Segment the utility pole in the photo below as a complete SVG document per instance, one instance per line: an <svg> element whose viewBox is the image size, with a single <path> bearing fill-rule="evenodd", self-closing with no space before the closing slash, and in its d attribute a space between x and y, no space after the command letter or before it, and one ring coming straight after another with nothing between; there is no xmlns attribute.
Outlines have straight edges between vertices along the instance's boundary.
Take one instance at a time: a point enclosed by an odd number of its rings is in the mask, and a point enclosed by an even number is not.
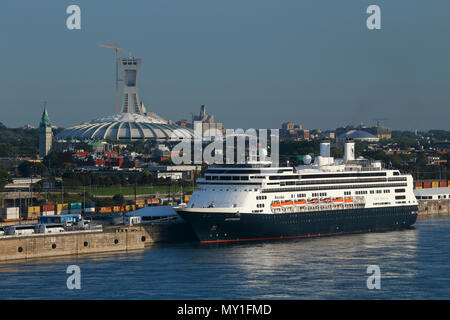
<svg viewBox="0 0 450 320"><path fill-rule="evenodd" d="M116 43L116 46L110 46L102 45L100 44L99 46L104 48L108 48L116 50L115 51L116 69L115 71L116 73L115 87L116 103L116 114L118 114L119 113L118 98L119 93L117 92L119 91L118 86L119 79L118 78L118 67L119 61L118 52L119 50L123 51L124 50L123 48L119 48Z"/></svg>

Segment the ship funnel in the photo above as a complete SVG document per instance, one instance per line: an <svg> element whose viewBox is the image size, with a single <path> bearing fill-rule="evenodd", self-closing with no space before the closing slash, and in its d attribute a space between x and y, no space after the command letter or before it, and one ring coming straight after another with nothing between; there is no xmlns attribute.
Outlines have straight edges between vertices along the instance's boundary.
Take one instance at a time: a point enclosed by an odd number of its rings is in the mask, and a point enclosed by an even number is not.
<svg viewBox="0 0 450 320"><path fill-rule="evenodd" d="M346 139L344 147L344 161L345 163L349 161L351 161L355 159L354 143L353 139Z"/></svg>
<svg viewBox="0 0 450 320"><path fill-rule="evenodd" d="M330 157L330 141L327 139L323 139L320 144L320 156L323 157Z"/></svg>

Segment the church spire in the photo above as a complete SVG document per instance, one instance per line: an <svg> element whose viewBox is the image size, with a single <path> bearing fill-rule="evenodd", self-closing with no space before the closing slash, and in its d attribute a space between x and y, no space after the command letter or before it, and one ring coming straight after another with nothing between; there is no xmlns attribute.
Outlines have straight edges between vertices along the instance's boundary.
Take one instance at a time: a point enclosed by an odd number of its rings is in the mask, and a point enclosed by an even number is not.
<svg viewBox="0 0 450 320"><path fill-rule="evenodd" d="M48 114L47 108L45 107L44 106L44 110L41 118L40 127L50 127L51 125L50 120Z"/></svg>

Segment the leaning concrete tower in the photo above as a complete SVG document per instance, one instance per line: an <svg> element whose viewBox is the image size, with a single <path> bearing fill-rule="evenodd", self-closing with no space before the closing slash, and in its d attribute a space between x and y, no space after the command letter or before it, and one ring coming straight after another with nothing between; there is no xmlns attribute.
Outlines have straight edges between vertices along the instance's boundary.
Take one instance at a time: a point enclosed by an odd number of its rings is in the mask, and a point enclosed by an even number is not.
<svg viewBox="0 0 450 320"><path fill-rule="evenodd" d="M144 113L141 107L141 102L139 97L138 88L138 75L141 63L141 59L136 58L129 56L131 57L121 58L120 61L120 66L122 74L123 84L124 82L122 113L134 113L142 115Z"/></svg>

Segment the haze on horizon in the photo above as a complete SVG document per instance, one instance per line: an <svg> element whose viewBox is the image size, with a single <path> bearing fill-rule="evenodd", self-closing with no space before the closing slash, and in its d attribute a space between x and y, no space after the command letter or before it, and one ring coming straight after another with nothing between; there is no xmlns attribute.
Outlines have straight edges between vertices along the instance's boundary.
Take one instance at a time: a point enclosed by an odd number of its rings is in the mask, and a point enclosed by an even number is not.
<svg viewBox="0 0 450 320"><path fill-rule="evenodd" d="M0 17L1 48L0 97L1 122L10 127L20 127L26 124L38 125L45 99L52 124L66 127L115 113L114 80L114 50L99 48L99 44L111 45L118 43L125 51L143 59L139 86L141 99L149 110L174 121L191 118L190 112L198 113L202 104L227 128L279 128L283 122L292 121L307 128L334 129L342 125L363 123L369 126L376 125L375 118L387 118L381 124L394 129L410 130L449 129L449 107L450 43L448 39L450 28L450 2L446 1L322 0L295 1L245 0L211 1L207 0L97 1L17 1L7 0L2 2ZM66 29L66 7L74 3L81 8L81 31ZM366 29L366 8L372 4L380 5L382 30Z"/></svg>

